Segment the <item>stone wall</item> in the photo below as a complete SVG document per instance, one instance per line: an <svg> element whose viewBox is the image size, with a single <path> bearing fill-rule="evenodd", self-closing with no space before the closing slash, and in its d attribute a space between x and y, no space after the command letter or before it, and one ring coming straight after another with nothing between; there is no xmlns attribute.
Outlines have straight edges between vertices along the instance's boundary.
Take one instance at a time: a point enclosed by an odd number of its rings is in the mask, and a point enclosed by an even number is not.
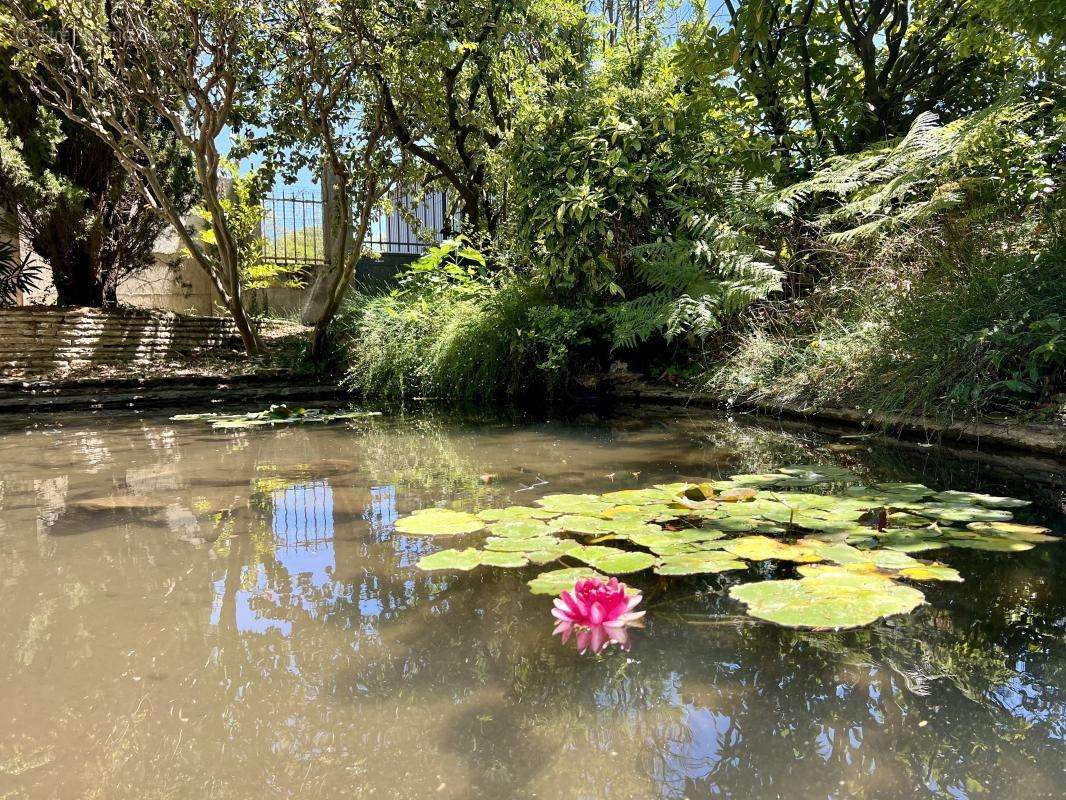
<svg viewBox="0 0 1066 800"><path fill-rule="evenodd" d="M36 307L0 308L0 377L10 377L87 372L98 366L150 365L191 356L215 348L239 348L240 340L231 321L222 318L186 316L167 312L125 308L107 310L74 308Z"/></svg>

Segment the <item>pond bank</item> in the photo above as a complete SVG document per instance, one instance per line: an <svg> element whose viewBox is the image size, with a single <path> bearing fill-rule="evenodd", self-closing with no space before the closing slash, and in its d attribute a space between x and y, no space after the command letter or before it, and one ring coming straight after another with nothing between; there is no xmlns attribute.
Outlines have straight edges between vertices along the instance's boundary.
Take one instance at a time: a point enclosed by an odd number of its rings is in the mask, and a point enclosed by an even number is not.
<svg viewBox="0 0 1066 800"><path fill-rule="evenodd" d="M127 377L0 381L0 413L170 406L187 403L191 406L227 402L256 402L262 404L288 400L311 401L328 401L341 399L345 393L336 384L317 382L305 375L295 375L280 369L240 375L182 375L167 377L133 378Z"/></svg>
<svg viewBox="0 0 1066 800"><path fill-rule="evenodd" d="M836 424L873 431L883 431L900 438L915 438L934 443L955 442L976 448L992 446L997 448L1038 453L1062 459L1066 456L1066 425L1022 422L1017 420L953 421L922 417L864 412L857 409L837 408L798 409L768 404L751 403L729 406L713 395L662 385L631 381L614 387L614 397L629 402L693 406L718 409L729 408L777 417Z"/></svg>

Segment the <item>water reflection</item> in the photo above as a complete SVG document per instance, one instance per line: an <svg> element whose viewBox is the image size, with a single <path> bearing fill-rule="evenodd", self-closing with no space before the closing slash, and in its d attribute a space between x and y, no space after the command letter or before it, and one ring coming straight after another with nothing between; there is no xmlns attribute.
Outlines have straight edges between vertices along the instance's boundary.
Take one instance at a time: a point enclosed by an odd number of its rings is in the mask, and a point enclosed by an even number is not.
<svg viewBox="0 0 1066 800"><path fill-rule="evenodd" d="M381 421L364 434L338 429L244 432L232 437L133 417L102 425L67 418L61 425L0 436L0 580L6 619L0 634L0 699L8 718L0 737L0 797L220 797L366 796L385 797L764 798L1061 797L1066 787L1066 644L1066 576L1062 554L1050 546L1007 558L972 552L945 556L968 578L965 584L929 588L930 604L913 615L860 631L805 634L752 623L724 593L732 575L642 584L649 617L632 652L610 646L591 658L575 634L563 647L547 625L550 600L527 592L528 574L481 570L457 576L421 573L412 565L440 543L393 533L396 516L426 505L528 504L539 492L594 491L828 458L819 435L697 417L686 420L648 416L564 425L468 425L425 418ZM917 462L904 451L834 452L831 461L886 478L1041 497L1038 490L975 474L956 461ZM78 500L129 495L151 498L155 508L77 511ZM1053 500L1032 512L1055 526ZM525 492L539 474L548 485Z"/></svg>

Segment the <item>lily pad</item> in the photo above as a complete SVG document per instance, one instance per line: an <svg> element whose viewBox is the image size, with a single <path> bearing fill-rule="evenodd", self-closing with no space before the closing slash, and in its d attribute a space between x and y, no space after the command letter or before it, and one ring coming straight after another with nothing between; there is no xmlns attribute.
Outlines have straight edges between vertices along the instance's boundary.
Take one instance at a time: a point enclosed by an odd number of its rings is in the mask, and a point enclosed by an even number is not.
<svg viewBox="0 0 1066 800"><path fill-rule="evenodd" d="M816 547L783 543L777 540L762 536L745 536L725 542L724 549L736 556L750 561L777 560L784 560L804 563L817 562L824 559Z"/></svg>
<svg viewBox="0 0 1066 800"><path fill-rule="evenodd" d="M403 534L432 536L441 535L457 535L477 532L484 528L484 522L473 514L440 508L431 508L417 511L410 515L396 520L395 530Z"/></svg>
<svg viewBox="0 0 1066 800"><path fill-rule="evenodd" d="M683 575L713 573L718 573L730 570L745 569L749 566L744 562L734 558L729 554L722 551L708 551L664 556L654 570L659 575Z"/></svg>
<svg viewBox="0 0 1066 800"><path fill-rule="evenodd" d="M593 545L576 548L566 554L583 562L596 569L608 574L622 574L640 571L653 566L657 563L657 558L648 553L628 551L604 546Z"/></svg>
<svg viewBox="0 0 1066 800"><path fill-rule="evenodd" d="M556 530L582 534L594 534L608 532L604 526L609 524L607 520L596 517L581 515L563 515L553 520L551 524Z"/></svg>
<svg viewBox="0 0 1066 800"><path fill-rule="evenodd" d="M437 570L455 570L468 571L473 569L482 563L483 552L472 547L461 550L455 549L447 549L422 557L417 565L420 569L428 571Z"/></svg>
<svg viewBox="0 0 1066 800"><path fill-rule="evenodd" d="M517 521L530 519L541 520L551 519L559 514L535 507L517 506L511 506L498 509L488 508L478 512L477 516L487 522L500 522Z"/></svg>
<svg viewBox="0 0 1066 800"><path fill-rule="evenodd" d="M483 551L481 557L480 565L485 566L501 568L520 568L529 565L529 559L525 553L490 551Z"/></svg>
<svg viewBox="0 0 1066 800"><path fill-rule="evenodd" d="M750 615L787 627L843 629L865 626L883 617L910 612L924 601L924 595L919 591L879 576L839 572L792 580L776 580L738 585L730 589L730 596L746 604Z"/></svg>
<svg viewBox="0 0 1066 800"><path fill-rule="evenodd" d="M928 504L915 509L915 513L947 522L967 523L978 521L1003 521L1010 520L1013 515L1009 511L982 507L947 504Z"/></svg>
<svg viewBox="0 0 1066 800"><path fill-rule="evenodd" d="M601 499L612 505L629 505L638 506L669 502L676 494L657 488L645 488L643 489L630 489L608 492L600 495Z"/></svg>
<svg viewBox="0 0 1066 800"><path fill-rule="evenodd" d="M1017 552L1024 551L1034 548L1034 543L1006 537L972 534L962 538L950 538L947 543L954 547L996 552Z"/></svg>
<svg viewBox="0 0 1066 800"><path fill-rule="evenodd" d="M1030 505L1031 501L1024 500L1008 497L999 497L980 493L950 490L937 493L932 496L937 500L948 503L974 503L993 508L1016 508Z"/></svg>
<svg viewBox="0 0 1066 800"><path fill-rule="evenodd" d="M726 503L736 503L752 501L757 497L758 493L756 489L742 487L738 487L721 492L716 499L721 502Z"/></svg>
<svg viewBox="0 0 1066 800"><path fill-rule="evenodd" d="M563 568L542 573L527 583L533 594L560 595L563 591L572 590L578 580L592 577L605 578L605 576L593 569L585 567Z"/></svg>
<svg viewBox="0 0 1066 800"><path fill-rule="evenodd" d="M899 571L898 575L914 580L923 581L930 580L956 582L962 582L963 578L956 570L943 564L935 562L905 569Z"/></svg>
<svg viewBox="0 0 1066 800"><path fill-rule="evenodd" d="M536 504L547 510L563 514L582 515L597 515L613 505L597 496L589 494L551 494L536 500Z"/></svg>
<svg viewBox="0 0 1066 800"><path fill-rule="evenodd" d="M531 538L547 536L551 536L556 529L549 526L546 522L530 519L517 520L497 523L490 526L489 530L492 535L500 537L517 538Z"/></svg>
<svg viewBox="0 0 1066 800"><path fill-rule="evenodd" d="M1047 534L1051 531L1046 527L1001 521L975 522L967 525L968 529L979 533L993 535L1028 542L1060 542L1063 538Z"/></svg>
<svg viewBox="0 0 1066 800"><path fill-rule="evenodd" d="M539 536L537 537L490 537L486 540L485 549L491 551L529 553L539 551L552 551L563 541L553 536Z"/></svg>

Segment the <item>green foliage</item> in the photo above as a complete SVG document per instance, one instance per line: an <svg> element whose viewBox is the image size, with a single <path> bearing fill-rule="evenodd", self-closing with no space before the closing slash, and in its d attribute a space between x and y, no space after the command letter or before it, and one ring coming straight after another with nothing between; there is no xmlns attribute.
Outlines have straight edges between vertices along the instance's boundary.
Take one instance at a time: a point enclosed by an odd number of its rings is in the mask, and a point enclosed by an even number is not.
<svg viewBox="0 0 1066 800"><path fill-rule="evenodd" d="M389 397L431 396L446 399L468 401L565 395L578 373L596 357L601 315L597 312L565 308L552 304L541 289L513 276L497 276L492 282L465 277L456 285L439 286L437 279L411 275L405 280L404 288L382 296L356 296L346 314L342 346L347 349L347 383L363 395Z"/></svg>
<svg viewBox="0 0 1066 800"><path fill-rule="evenodd" d="M837 201L838 205L815 216L815 224L828 231L827 242L840 245L854 238L872 238L927 221L943 211L965 205L970 210L1038 201L1055 190L1047 137L1061 147L1061 133L1055 130L1055 122L1031 103L1006 101L942 126L934 113L921 114L900 142L873 148L854 155L833 157L810 179L793 184L774 195L776 211L794 217L804 201L827 198Z"/></svg>
<svg viewBox="0 0 1066 800"><path fill-rule="evenodd" d="M40 277L40 267L32 263L30 253L22 258L17 258L14 246L7 242L0 242L0 307L14 305L20 293L30 291L36 288Z"/></svg>
<svg viewBox="0 0 1066 800"><path fill-rule="evenodd" d="M224 158L221 167L229 182L229 192L219 200L236 250L242 289L254 289L272 286L300 286L299 267L288 264L280 264L266 258L262 234L266 213L262 202L267 193L272 176L267 170L254 170L242 175L239 162ZM211 212L201 205L193 209L193 213L207 224L200 231L200 240L208 251L217 251L217 240L215 232L210 226Z"/></svg>

